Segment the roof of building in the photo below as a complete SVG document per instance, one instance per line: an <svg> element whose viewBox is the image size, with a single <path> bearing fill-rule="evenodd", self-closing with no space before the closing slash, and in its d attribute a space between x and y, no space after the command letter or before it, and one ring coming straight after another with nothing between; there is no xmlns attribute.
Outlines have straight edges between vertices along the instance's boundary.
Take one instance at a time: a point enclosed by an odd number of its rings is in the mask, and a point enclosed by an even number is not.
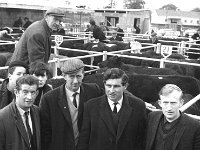
<svg viewBox="0 0 200 150"><path fill-rule="evenodd" d="M173 10L165 10L157 9L156 12L158 16L167 16L165 15L169 16L173 16L173 18L178 18L185 17L192 18L190 17L200 19L200 12L186 11L181 11L177 10L179 11Z"/></svg>

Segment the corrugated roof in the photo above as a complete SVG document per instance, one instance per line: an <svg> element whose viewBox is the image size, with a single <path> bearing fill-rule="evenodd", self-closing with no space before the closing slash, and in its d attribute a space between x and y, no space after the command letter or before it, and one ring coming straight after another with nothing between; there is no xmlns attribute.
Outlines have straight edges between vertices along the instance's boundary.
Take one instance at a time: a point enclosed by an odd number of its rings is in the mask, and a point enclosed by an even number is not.
<svg viewBox="0 0 200 150"><path fill-rule="evenodd" d="M163 10L157 9L156 12L158 16L167 16L165 15L169 16L178 17L176 18L184 17L195 18L200 19L200 12L187 11L183 11L169 10Z"/></svg>

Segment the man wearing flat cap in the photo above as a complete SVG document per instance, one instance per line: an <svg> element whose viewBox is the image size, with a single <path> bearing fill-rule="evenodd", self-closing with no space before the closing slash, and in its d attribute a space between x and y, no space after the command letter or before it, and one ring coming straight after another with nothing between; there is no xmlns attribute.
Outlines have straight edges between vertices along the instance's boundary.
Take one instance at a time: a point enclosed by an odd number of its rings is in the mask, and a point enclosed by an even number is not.
<svg viewBox="0 0 200 150"><path fill-rule="evenodd" d="M16 84L16 80L20 77L27 73L28 69L27 63L26 65L24 62L20 61L15 61L11 63L10 64L8 70L8 77L4 80L0 86L0 109L4 108L6 106L12 102L14 98L14 91Z"/></svg>
<svg viewBox="0 0 200 150"><path fill-rule="evenodd" d="M11 62L18 60L23 61L27 64L29 64L36 61L41 61L47 63L49 59L51 50L51 41L50 37L53 30L58 30L59 27L62 20L64 16L64 13L60 10L56 8L52 8L52 9L47 10L45 14L43 19L39 21L37 21L30 25L25 31L17 44L13 56L12 54Z"/></svg>
<svg viewBox="0 0 200 150"><path fill-rule="evenodd" d="M200 26L197 31L192 37L192 39L197 40L199 41L196 41L196 44L200 44Z"/></svg>
<svg viewBox="0 0 200 150"><path fill-rule="evenodd" d="M63 85L49 92L44 95L41 101L40 107L41 119L41 136L42 150L75 150L78 141L79 135L80 130L82 125L83 107L84 103L90 99L103 95L103 91L101 90L97 84L91 83L81 83L84 76L84 63L79 59L70 59L66 61L61 69L63 76L66 81Z"/></svg>

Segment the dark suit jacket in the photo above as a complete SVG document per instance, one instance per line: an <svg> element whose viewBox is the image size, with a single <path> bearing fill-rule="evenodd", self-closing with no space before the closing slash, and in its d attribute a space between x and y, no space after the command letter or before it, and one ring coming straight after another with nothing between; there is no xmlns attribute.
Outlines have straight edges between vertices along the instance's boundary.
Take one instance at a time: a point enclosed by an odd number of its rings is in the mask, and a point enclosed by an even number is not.
<svg viewBox="0 0 200 150"><path fill-rule="evenodd" d="M99 41L107 40L106 39L105 35L99 26L95 25L93 29L93 36L95 39L99 39Z"/></svg>
<svg viewBox="0 0 200 150"><path fill-rule="evenodd" d="M14 100L12 103L0 110L0 150L31 150L30 147L28 137L28 135L25 128L21 117L16 106ZM36 106L32 106L30 111L33 117L34 123L35 123L36 135L37 150L40 150L40 127L39 108Z"/></svg>
<svg viewBox="0 0 200 150"><path fill-rule="evenodd" d="M184 114L181 115L183 116L179 119L181 119L178 124L177 127L175 135L173 145L173 149L171 150L200 150L200 123L192 118ZM152 148L156 135L156 134L158 127L162 114L162 112L160 111L158 112L153 112L149 114L148 123L147 133L146 144L146 149L144 150L153 150Z"/></svg>
<svg viewBox="0 0 200 150"><path fill-rule="evenodd" d="M124 33L123 29L119 28L118 27L117 32L119 32ZM125 37L124 36L124 34L122 34L118 33L117 36Z"/></svg>
<svg viewBox="0 0 200 150"><path fill-rule="evenodd" d="M50 28L48 26L45 20L44 19L36 22L35 22L29 26L23 34L16 46L15 50L12 56L11 61L12 62L16 60L20 60L26 62L24 63L30 64L31 62L40 61L47 63L48 62L51 50Z"/></svg>
<svg viewBox="0 0 200 150"><path fill-rule="evenodd" d="M12 102L12 96L10 97L11 99L9 99L8 92L9 92L7 88L7 85L9 81L8 77L7 79L4 80L0 86L0 109L4 108L6 106Z"/></svg>
<svg viewBox="0 0 200 150"><path fill-rule="evenodd" d="M139 150L144 148L144 143L143 145L145 135L146 117L145 105L143 101L139 99L134 96L129 96L125 94L124 95L122 106L120 110L121 112L119 121L118 126L117 135L114 128L112 116L112 112L108 103L106 94L101 97L93 99L89 101L85 104L85 108L83 120L83 124L78 144L78 150Z"/></svg>
<svg viewBox="0 0 200 150"><path fill-rule="evenodd" d="M75 144L73 130L71 117L70 112L68 106L65 89L65 84L57 88L51 91L50 91L44 95L40 105L41 119L41 128L42 146L42 150L75 150ZM80 132L80 129L82 124L83 106L84 102L92 98L97 97L102 95L102 91L97 84L91 83L82 83L80 91L80 99L78 111L78 128Z"/></svg>

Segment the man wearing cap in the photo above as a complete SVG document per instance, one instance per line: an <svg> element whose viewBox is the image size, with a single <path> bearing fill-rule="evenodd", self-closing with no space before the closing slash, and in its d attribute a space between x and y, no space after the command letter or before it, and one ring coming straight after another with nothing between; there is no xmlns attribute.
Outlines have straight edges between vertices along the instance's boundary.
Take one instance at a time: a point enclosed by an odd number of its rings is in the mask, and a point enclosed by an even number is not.
<svg viewBox="0 0 200 150"><path fill-rule="evenodd" d="M150 40L152 44L157 44L159 42L157 38L157 33L153 32L152 31Z"/></svg>
<svg viewBox="0 0 200 150"><path fill-rule="evenodd" d="M41 136L42 150L75 150L78 140L79 134L82 124L83 106L86 101L92 98L101 96L103 94L102 91L97 84L91 83L81 83L84 76L84 66L83 62L79 59L70 59L63 63L63 67L61 69L63 76L66 81L64 84L57 88L50 91L44 95L41 101L40 107L41 119Z"/></svg>
<svg viewBox="0 0 200 150"><path fill-rule="evenodd" d="M195 33L192 37L192 39L197 40L199 41L196 41L196 44L200 44L200 26L199 29L198 28L197 33Z"/></svg>
<svg viewBox="0 0 200 150"><path fill-rule="evenodd" d="M100 40L98 41L103 42L105 39L106 41L106 37L104 33L99 26L97 26L95 21L92 19L91 19L89 23L90 23L92 31L93 31L93 36L94 38Z"/></svg>
<svg viewBox="0 0 200 150"><path fill-rule="evenodd" d="M122 37L117 35L117 31L115 30L113 30L112 33L112 37L108 39L111 41L123 41Z"/></svg>
<svg viewBox="0 0 200 150"><path fill-rule="evenodd" d="M23 76L26 72L27 74L28 67L24 62L20 61L15 61L11 63L10 64L8 70L8 78L5 79L0 86L0 109L1 109L6 106L10 103L11 103L14 97L14 90L16 85L16 81L19 77Z"/></svg>
<svg viewBox="0 0 200 150"><path fill-rule="evenodd" d="M30 64L31 62L40 61L47 63L49 59L51 51L51 41L50 37L53 30L57 30L60 26L60 22L61 22L64 16L64 13L60 10L56 8L54 8L46 11L45 16L44 14L44 19L35 22L28 27L22 36L17 44L13 55L11 59L11 62L18 60L24 61L25 63Z"/></svg>

